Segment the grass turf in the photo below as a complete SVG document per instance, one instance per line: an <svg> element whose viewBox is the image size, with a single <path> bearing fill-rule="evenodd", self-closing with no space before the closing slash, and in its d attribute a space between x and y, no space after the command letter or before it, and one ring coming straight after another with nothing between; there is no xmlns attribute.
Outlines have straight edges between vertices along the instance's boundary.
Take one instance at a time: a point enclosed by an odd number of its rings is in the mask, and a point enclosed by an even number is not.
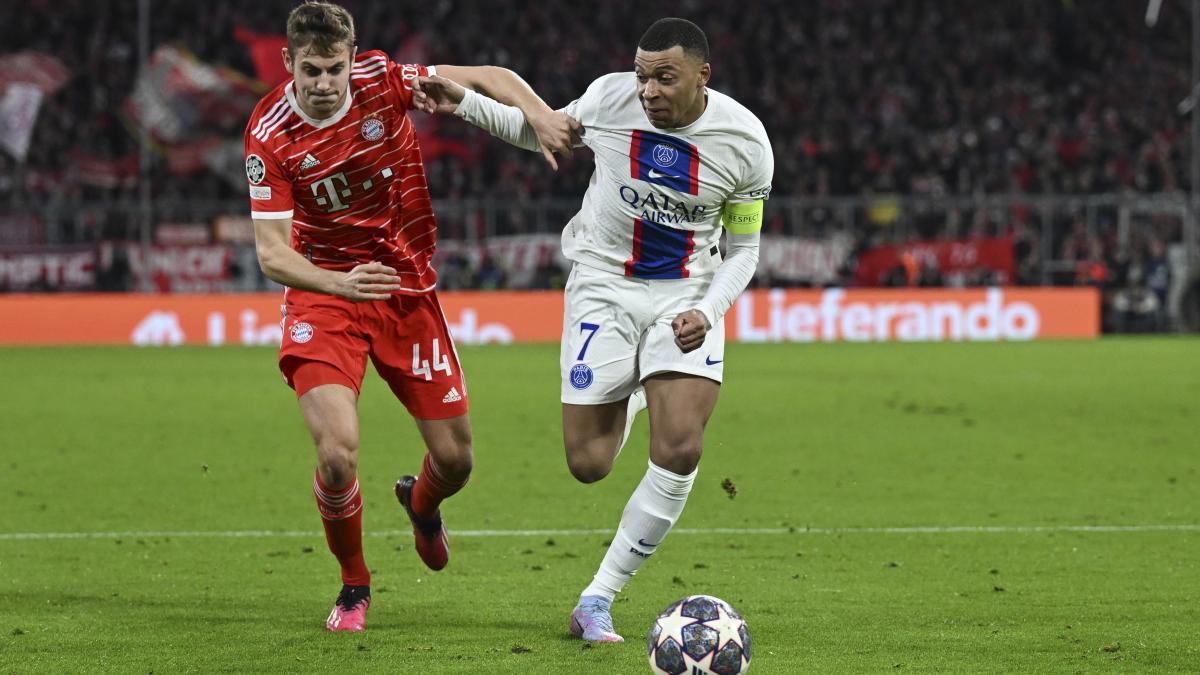
<svg viewBox="0 0 1200 675"><path fill-rule="evenodd" d="M706 593L726 598L747 616L754 638L753 672L1187 672L1200 663L1200 530L1072 531L1067 526L1200 524L1200 487L1194 438L1200 395L1200 342L1191 338L1019 344L729 345L726 385L709 429L700 476L678 528L777 528L777 534L676 533L619 597L613 617L628 643L591 647L566 637L566 615L603 554L607 534L453 536L455 530L611 530L644 468L647 425L643 417L611 477L586 487L569 478L560 445L556 346L544 345L462 349L471 389L477 468L469 487L445 507L455 555L447 571L431 574L418 562L389 489L396 476L419 468L419 438L407 414L373 374L364 389L360 468L375 596L365 635L326 634L321 626L338 588L336 564L325 549L311 494L312 449L294 402L266 349L8 349L0 351L0 420L0 672L289 672L293 671L563 673L646 673L644 636L656 611L685 594ZM128 532L94 539L13 539L21 532ZM194 537L195 531L300 531L296 536ZM997 531L890 530L872 528L991 526ZM720 486L726 477L736 486L736 499Z"/></svg>

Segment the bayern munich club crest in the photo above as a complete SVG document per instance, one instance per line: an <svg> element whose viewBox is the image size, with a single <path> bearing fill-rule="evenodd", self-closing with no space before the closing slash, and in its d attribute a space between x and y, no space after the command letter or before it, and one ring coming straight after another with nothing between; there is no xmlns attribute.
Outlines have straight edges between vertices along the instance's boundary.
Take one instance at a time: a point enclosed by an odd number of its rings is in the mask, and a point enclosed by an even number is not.
<svg viewBox="0 0 1200 675"><path fill-rule="evenodd" d="M315 329L309 323L303 322L297 322L292 325L289 331L290 339L294 342L300 344L306 343L314 337Z"/></svg>
<svg viewBox="0 0 1200 675"><path fill-rule="evenodd" d="M569 376L571 385L576 389L581 390L588 388L593 382L594 377L593 372L586 364L580 363L575 365L571 368Z"/></svg>
<svg viewBox="0 0 1200 675"><path fill-rule="evenodd" d="M382 121L376 117L369 117L363 120L360 131L363 138L368 141L377 141L383 138L385 131L385 127Z"/></svg>
<svg viewBox="0 0 1200 675"><path fill-rule="evenodd" d="M251 154L246 158L245 165L246 174L248 179L251 184L257 185L261 183L265 176L265 165L262 159L256 154Z"/></svg>
<svg viewBox="0 0 1200 675"><path fill-rule="evenodd" d="M653 150L653 158L656 164L665 168L673 167L679 157L679 153L677 149L668 145L662 144L657 144Z"/></svg>

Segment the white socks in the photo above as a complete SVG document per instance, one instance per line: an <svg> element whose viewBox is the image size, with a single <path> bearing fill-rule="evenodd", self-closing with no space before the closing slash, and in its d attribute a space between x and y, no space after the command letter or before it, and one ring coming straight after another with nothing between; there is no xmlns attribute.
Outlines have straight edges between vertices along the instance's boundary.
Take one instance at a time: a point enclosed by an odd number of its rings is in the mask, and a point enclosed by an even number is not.
<svg viewBox="0 0 1200 675"><path fill-rule="evenodd" d="M641 566L656 550L681 514L698 470L684 476L665 470L649 462L647 471L625 507L618 529L600 566L590 585L583 591L582 596L601 596L611 601Z"/></svg>

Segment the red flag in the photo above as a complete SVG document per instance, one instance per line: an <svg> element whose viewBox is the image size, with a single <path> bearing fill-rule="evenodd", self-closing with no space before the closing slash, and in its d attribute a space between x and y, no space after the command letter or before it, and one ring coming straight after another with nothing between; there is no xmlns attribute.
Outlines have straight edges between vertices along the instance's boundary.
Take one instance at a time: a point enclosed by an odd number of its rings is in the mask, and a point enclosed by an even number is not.
<svg viewBox="0 0 1200 675"><path fill-rule="evenodd" d="M287 46L286 36L257 33L240 26L235 29L235 38L248 48L255 67L257 78L269 87L273 87L291 78L291 74L285 69L280 51Z"/></svg>

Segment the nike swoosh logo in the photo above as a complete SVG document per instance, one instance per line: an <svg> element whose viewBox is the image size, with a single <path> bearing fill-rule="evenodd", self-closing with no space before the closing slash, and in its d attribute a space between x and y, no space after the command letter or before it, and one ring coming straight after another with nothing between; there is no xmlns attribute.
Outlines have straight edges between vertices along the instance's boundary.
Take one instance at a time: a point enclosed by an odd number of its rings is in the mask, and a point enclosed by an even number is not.
<svg viewBox="0 0 1200 675"><path fill-rule="evenodd" d="M658 545L657 543L653 544L648 543L639 537L638 544L647 548L654 548Z"/></svg>
<svg viewBox="0 0 1200 675"><path fill-rule="evenodd" d="M662 173L652 169L648 170L648 177L654 179L666 179L679 178L672 174Z"/></svg>
<svg viewBox="0 0 1200 675"><path fill-rule="evenodd" d="M711 357L706 357L705 364L710 366L722 363L724 359L716 360L712 360Z"/></svg>

